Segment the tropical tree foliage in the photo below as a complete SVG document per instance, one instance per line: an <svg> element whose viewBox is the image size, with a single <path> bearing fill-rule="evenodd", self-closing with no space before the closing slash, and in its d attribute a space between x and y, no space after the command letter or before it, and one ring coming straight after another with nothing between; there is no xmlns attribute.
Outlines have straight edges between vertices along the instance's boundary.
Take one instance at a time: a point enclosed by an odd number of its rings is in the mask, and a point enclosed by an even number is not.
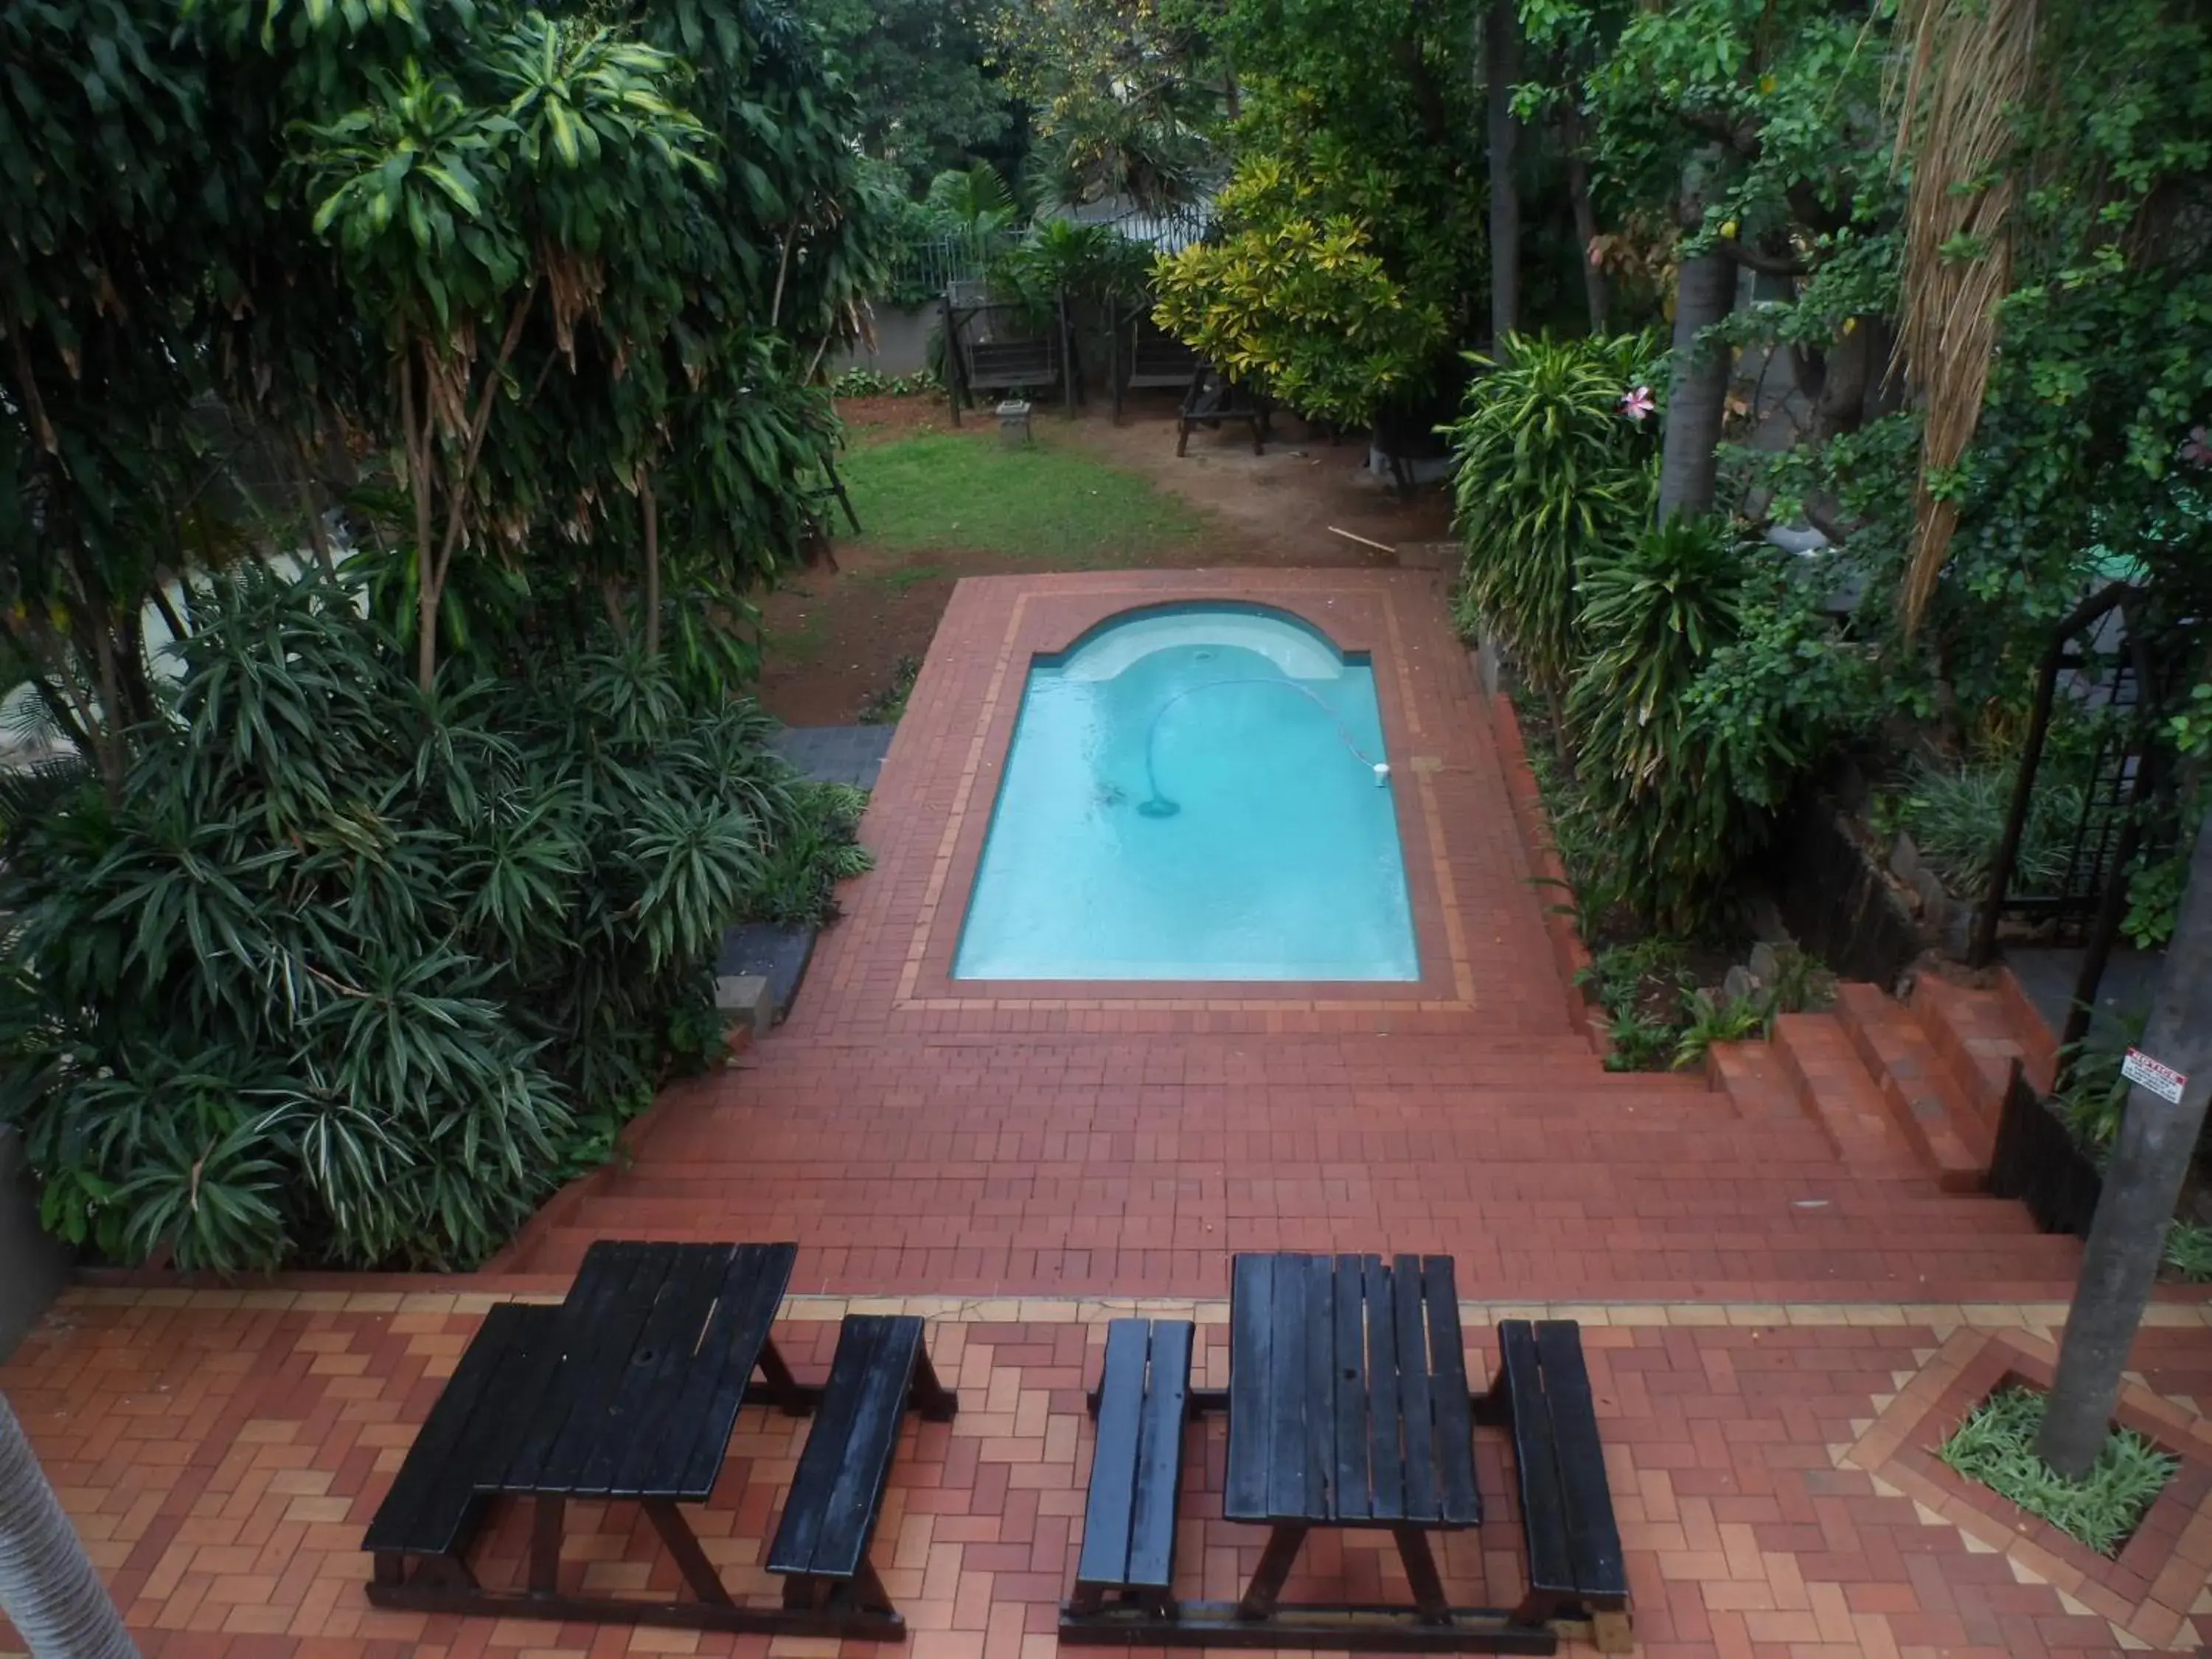
<svg viewBox="0 0 2212 1659"><path fill-rule="evenodd" d="M1303 413L1362 424L1382 410L1417 406L1450 382L1483 289L1485 181L1467 135L1479 130L1469 71L1474 8L1401 0L1380 7L1324 0L1293 7L1236 0L1208 20L1216 52L1237 67L1242 109L1230 132L1237 165L1215 203L1224 234L1163 261L1158 275L1161 325Z"/></svg>
<svg viewBox="0 0 2212 1659"><path fill-rule="evenodd" d="M464 1264L483 1257L553 1183L599 1158L665 1072L714 1046L708 963L725 926L767 908L821 919L830 881L860 864L848 805L793 793L740 688L753 665L747 592L804 553L835 422L811 375L869 282L875 232L850 138L858 118L805 27L774 5L657 0L622 15L554 3L289 5L280 0L62 2L0 15L0 647L94 769L9 781L1 1110L24 1127L51 1226L106 1253L229 1268L279 1261ZM262 572L305 542L310 574L295 586Z"/></svg>
<svg viewBox="0 0 2212 1659"><path fill-rule="evenodd" d="M1178 6L1151 0L1013 0L1000 9L996 23L997 52L1008 87L1026 102L1033 141L1026 169L1029 193L1045 204L1068 205L1115 197L1157 212L1192 201L1209 180L1216 159L1213 133L1228 82L1226 69L1210 54L1206 32Z"/></svg>
<svg viewBox="0 0 2212 1659"><path fill-rule="evenodd" d="M866 155L895 167L909 189L941 170L998 153L1013 123L1012 101L991 61L998 6L988 0L801 0L796 10L819 32L833 65L841 72L861 113L857 138Z"/></svg>

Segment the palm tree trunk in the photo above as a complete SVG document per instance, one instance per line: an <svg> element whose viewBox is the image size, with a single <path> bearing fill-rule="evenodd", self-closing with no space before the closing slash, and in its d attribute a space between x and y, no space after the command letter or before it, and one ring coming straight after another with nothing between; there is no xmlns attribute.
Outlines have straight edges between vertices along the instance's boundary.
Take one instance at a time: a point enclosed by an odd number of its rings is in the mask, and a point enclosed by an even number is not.
<svg viewBox="0 0 2212 1659"><path fill-rule="evenodd" d="M1700 340L1705 331L1725 319L1732 307L1736 280L1735 263L1727 252L1717 250L1684 260L1679 272L1674 332L1674 369L1662 446L1658 514L1662 523L1678 514L1697 516L1712 509L1717 481L1717 452L1724 419L1730 358L1725 345Z"/></svg>
<svg viewBox="0 0 2212 1659"><path fill-rule="evenodd" d="M0 1607L23 1638L34 1659L137 1659L137 1651L3 1395L0 1397Z"/></svg>
<svg viewBox="0 0 2212 1659"><path fill-rule="evenodd" d="M1505 337L1518 329L1518 300L1520 201L1514 167L1519 125L1511 109L1511 91L1519 76L1521 33L1515 0L1492 0L1486 15L1486 53L1492 292L1492 350L1503 350Z"/></svg>

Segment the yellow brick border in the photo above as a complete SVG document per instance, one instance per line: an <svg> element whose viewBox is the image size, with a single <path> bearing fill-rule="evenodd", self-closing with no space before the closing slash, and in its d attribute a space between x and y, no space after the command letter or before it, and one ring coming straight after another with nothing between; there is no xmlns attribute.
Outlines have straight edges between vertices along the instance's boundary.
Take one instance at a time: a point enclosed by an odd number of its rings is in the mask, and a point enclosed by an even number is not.
<svg viewBox="0 0 2212 1659"><path fill-rule="evenodd" d="M1466 1302L1461 1303L1462 1322L1478 1327L1509 1318L1571 1319L1594 1328L1911 1328L1932 1329L1941 1340L1961 1328L2021 1330L2046 1337L2063 1328L2067 1309L2063 1303ZM479 1314L500 1301L558 1302L562 1290L535 1278L453 1291L233 1289L76 1285L67 1290L55 1306L138 1306L339 1313ZM1190 1318L1201 1324L1226 1324L1230 1310L1227 1298L1005 1296L842 1296L799 1293L786 1297L781 1316L794 1321L836 1321L848 1312L908 1314L954 1323L1091 1324L1134 1315ZM2153 1303L2143 1322L2153 1328L2212 1329L2212 1301Z"/></svg>

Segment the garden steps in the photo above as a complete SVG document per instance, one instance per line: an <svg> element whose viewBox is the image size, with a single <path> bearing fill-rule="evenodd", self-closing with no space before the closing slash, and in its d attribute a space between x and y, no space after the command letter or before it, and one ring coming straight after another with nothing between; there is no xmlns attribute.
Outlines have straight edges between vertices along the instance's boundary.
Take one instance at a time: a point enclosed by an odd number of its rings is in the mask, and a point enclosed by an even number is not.
<svg viewBox="0 0 2212 1659"><path fill-rule="evenodd" d="M1706 1050L1705 1072L1709 1091L1726 1097L1739 1117L1752 1121L1767 1120L1802 1121L1804 1115L1796 1089L1771 1043L1764 1041L1714 1043Z"/></svg>
<svg viewBox="0 0 2212 1659"><path fill-rule="evenodd" d="M1832 1012L1779 1014L1774 1022L1772 1048L1805 1115L1818 1126L1838 1156L1856 1170L1895 1174L1920 1170L1923 1165L1903 1131L1893 1120L1881 1087L1860 1055L1843 1020Z"/></svg>
<svg viewBox="0 0 2212 1659"><path fill-rule="evenodd" d="M1980 1191L1986 1184L1994 1135L1912 1011L1870 983L1846 982L1838 987L1835 1012L1863 1065L1875 1079L1893 1121L1946 1192Z"/></svg>
<svg viewBox="0 0 2212 1659"><path fill-rule="evenodd" d="M2024 1042L2013 1001L2002 990L1966 988L1929 975L1922 975L1913 987L1910 1005L1951 1079L1985 1129L1993 1136L2015 1062L2023 1066L2035 1087L2047 1094L2052 1082L2047 1060L2039 1066Z"/></svg>

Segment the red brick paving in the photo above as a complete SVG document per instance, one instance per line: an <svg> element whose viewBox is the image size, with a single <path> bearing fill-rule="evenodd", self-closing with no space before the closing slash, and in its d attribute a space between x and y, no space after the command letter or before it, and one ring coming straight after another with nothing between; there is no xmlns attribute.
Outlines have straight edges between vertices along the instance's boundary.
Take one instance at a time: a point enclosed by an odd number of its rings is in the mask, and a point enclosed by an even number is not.
<svg viewBox="0 0 2212 1659"><path fill-rule="evenodd" d="M426 1296L369 1312L337 1296L293 1298L78 1291L0 1375L149 1656L246 1656L831 1652L834 1644L380 1613L367 1607L360 1532L479 1315ZM1979 1540L1845 1460L1876 1413L1960 1327L1956 1311L1887 1310L1892 1324L1855 1325L1833 1309L1808 1324L1589 1326L1584 1332L1627 1555L1640 1648L1648 1656L1945 1655L1967 1659L2116 1652L2114 1628ZM1093 1314L1064 1303L1024 1321L935 1319L931 1350L963 1398L955 1423L909 1426L876 1547L887 1586L910 1620L915 1659L1043 1659L1076 1552L1090 1435L1080 1393L1097 1366L1104 1330ZM705 1547L736 1589L767 1595L773 1582L758 1566L796 1458L803 1426L756 1407L742 1416L715 1498L696 1515ZM1510 1601L1523 1581L1508 1445L1488 1429L1477 1434L1486 1526L1447 1542L1443 1566L1459 1600ZM1187 1485L1178 1552L1179 1583L1224 1596L1253 1569L1263 1534L1219 1520L1224 1429L1212 1421ZM616 1592L672 1589L674 1575L633 1511L573 1504L564 1580ZM1374 1540L1328 1539L1303 1564L1291 1595L1400 1595L1395 1557ZM2212 1347L2193 1309L2189 1328L2147 1330L2136 1358L2160 1395L2212 1398ZM826 1368L838 1305L798 1304L778 1333L804 1376ZM481 1562L489 1578L520 1570L522 1516L499 1518ZM1200 1379L1225 1378L1224 1309L1201 1307ZM1471 1371L1485 1377L1495 1360L1487 1325L1470 1325Z"/></svg>
<svg viewBox="0 0 2212 1659"><path fill-rule="evenodd" d="M1706 1079L1604 1073L1561 975L1572 963L1516 822L1517 734L1493 733L1430 574L1246 571L963 583L948 612L865 826L880 867L848 891L851 915L826 935L793 1021L734 1068L672 1090L635 1140L635 1161L563 1194L504 1266L520 1277L448 1280L454 1291L545 1290L597 1236L799 1238L799 1291L1031 1299L937 1307L930 1340L969 1397L957 1424L913 1430L882 1537L918 1659L1045 1659L1089 1456L1078 1396L1106 1310L1074 1297L1221 1297L1234 1250L1286 1248L1449 1251L1478 1304L1585 1303L1596 1375L1645 1653L1696 1656L2109 1653L2120 1635L2008 1555L1844 1459L1900 1389L1960 1328L2056 1319L2077 1254L1996 1200L1942 1192L1836 1053L1738 1048ZM979 988L942 979L1009 705L1037 626L1024 594L1058 631L1124 605L1207 595L1283 603L1374 648L1428 974L1416 995L1275 988ZM371 1289L308 1294L76 1291L0 1374L149 1654L252 1656L674 1651L826 1654L828 1644L398 1616L366 1608L359 1533L482 1306ZM796 1449L793 1428L749 1414L703 1527L711 1554L750 1584ZM2192 1417L2212 1394L2212 1330L2201 1307L2165 1303L2137 1354L2151 1387ZM1485 1437L1480 1474L1494 1523L1446 1555L1463 1595L1510 1599L1520 1570L1504 1450ZM1257 1537L1218 1521L1219 1428L1186 1504L1182 1576L1218 1593L1249 1567ZM568 1571L608 1586L660 1583L667 1573L629 1518L586 1507ZM1330 1547L1305 1571L1364 1588L1395 1570L1380 1552ZM820 1365L838 1302L799 1303L790 1335ZM1490 1308L1468 1327L1478 1369L1487 1369Z"/></svg>
<svg viewBox="0 0 2212 1659"><path fill-rule="evenodd" d="M847 890L849 915L825 934L793 1018L739 1068L672 1091L627 1172L602 1178L557 1224L541 1227L510 1265L568 1273L593 1237L791 1237L805 1242L799 1282L823 1291L1223 1295L1232 1251L1279 1248L1449 1250L1472 1294L1546 1298L2032 1299L2064 1294L2076 1259L2070 1243L2039 1237L2014 1206L1941 1193L1894 1127L1840 1030L1819 1030L1835 1052L1802 1062L1848 1115L1749 1110L1698 1077L1608 1075L1583 1032L1533 862L1516 817L1518 732L1493 731L1435 572L1238 571L989 579L960 585L916 687L864 827L879 867ZM1373 658L1392 749L1425 963L1450 987L1411 1003L1355 988L1332 998L1291 988L1123 987L980 987L943 980L1030 653L1060 647L1116 609L1194 597L1260 600L1291 609Z"/></svg>

